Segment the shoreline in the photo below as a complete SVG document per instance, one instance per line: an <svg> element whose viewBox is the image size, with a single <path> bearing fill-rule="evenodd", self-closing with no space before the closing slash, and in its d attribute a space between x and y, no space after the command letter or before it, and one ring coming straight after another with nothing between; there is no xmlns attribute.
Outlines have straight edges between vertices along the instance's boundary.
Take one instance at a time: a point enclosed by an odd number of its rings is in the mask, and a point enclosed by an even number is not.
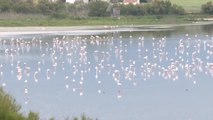
<svg viewBox="0 0 213 120"><path fill-rule="evenodd" d="M205 25L209 25L213 24L213 21L204 21L200 22L196 22L184 24L165 24L157 25L159 24L153 25L100 25L94 26L96 25L90 26L53 26L55 27L49 26L37 26L19 27L0 27L0 37L1 35L20 34L33 34L46 33L65 32L72 32L77 33L83 31L81 32L96 31L128 31L134 28L139 28L137 29L141 31L144 30L148 31L159 30L165 30L172 29L175 27L190 26Z"/></svg>

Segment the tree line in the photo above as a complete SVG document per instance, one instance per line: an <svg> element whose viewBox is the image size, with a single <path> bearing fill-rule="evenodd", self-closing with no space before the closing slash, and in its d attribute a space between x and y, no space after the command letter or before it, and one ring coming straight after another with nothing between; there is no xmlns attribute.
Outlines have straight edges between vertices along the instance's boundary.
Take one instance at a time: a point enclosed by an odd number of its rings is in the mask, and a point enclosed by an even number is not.
<svg viewBox="0 0 213 120"><path fill-rule="evenodd" d="M203 13L213 15L213 3L210 1L205 4L203 4L201 8Z"/></svg>
<svg viewBox="0 0 213 120"><path fill-rule="evenodd" d="M164 1L154 0L153 2L142 4L135 4L137 5L130 4L126 5L118 3L110 3L98 0L92 2L86 3L82 1L78 1L73 4L66 3L62 0L61 0L57 2L49 2L49 0L40 0L36 3L32 0L0 0L0 13L7 12L11 12L27 14L42 14L48 16L52 16L57 18L76 17L76 18L81 17L86 17L90 16L95 17L102 17L109 16L112 14L113 8L119 8L120 14L122 16L130 15L133 16L154 15L166 15L173 14L182 15L186 13L183 7L175 4L173 4L169 1ZM213 14L213 7L212 2L208 2L201 7L202 12L208 14Z"/></svg>

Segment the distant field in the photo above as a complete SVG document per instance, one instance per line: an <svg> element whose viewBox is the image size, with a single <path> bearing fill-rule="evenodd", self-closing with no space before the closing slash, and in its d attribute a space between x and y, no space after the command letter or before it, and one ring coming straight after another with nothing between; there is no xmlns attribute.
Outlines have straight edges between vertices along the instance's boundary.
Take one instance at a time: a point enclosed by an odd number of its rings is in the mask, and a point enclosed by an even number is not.
<svg viewBox="0 0 213 120"><path fill-rule="evenodd" d="M187 11L188 12L200 12L201 8L201 5L207 3L208 1L212 1L213 3L213 0L169 0L174 4L175 4L183 6Z"/></svg>

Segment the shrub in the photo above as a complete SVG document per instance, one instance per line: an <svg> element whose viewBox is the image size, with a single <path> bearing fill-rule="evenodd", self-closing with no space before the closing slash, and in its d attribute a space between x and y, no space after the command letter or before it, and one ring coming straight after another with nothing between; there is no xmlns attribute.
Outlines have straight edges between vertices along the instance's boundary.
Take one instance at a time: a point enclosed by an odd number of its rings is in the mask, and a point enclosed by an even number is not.
<svg viewBox="0 0 213 120"><path fill-rule="evenodd" d="M148 13L151 14L170 14L172 9L172 5L170 1L154 1L154 3L153 1L149 7L148 5L148 9L147 7L148 10Z"/></svg>
<svg viewBox="0 0 213 120"><path fill-rule="evenodd" d="M213 14L213 5L211 1L207 2L207 3L202 5L201 7L201 11L206 14Z"/></svg>
<svg viewBox="0 0 213 120"><path fill-rule="evenodd" d="M138 10L138 15L143 15L147 14L147 11L143 5L139 4L140 5L136 5L136 7Z"/></svg>
<svg viewBox="0 0 213 120"><path fill-rule="evenodd" d="M89 10L88 5L89 4L86 4L82 2L76 2L73 4L67 4L67 11L69 15L77 17L86 16L88 16L88 10L89 12L88 8Z"/></svg>
<svg viewBox="0 0 213 120"><path fill-rule="evenodd" d="M131 13L136 14L136 9L134 5L132 4L127 4L129 5L124 5L120 6L120 9L121 15L131 15L133 14Z"/></svg>
<svg viewBox="0 0 213 120"><path fill-rule="evenodd" d="M39 0L37 4L35 4L34 0L26 0L24 3L23 0L0 0L0 12L13 12L26 14L29 13L37 14L37 13L61 19L71 17L77 18L88 17L88 16L95 17L101 17L110 16L110 13L113 13L113 8L117 8L115 9L120 12L121 15L127 15L140 16L148 14L149 15L163 15L174 14L178 14L180 15L185 14L185 10L180 6L176 5L172 5L170 1L166 0L167 1L154 0L150 2L152 0L141 0L141 2L147 2L149 3L143 4L135 4L137 5L130 4L126 5L120 4L116 4L116 6L108 3L108 2L99 1L95 1L88 3L90 4L84 4L82 0L78 1L73 4L70 4L64 3L64 0L60 0L57 2L49 2L49 0ZM209 2L201 7L204 13L213 14L212 2ZM111 0L110 1L114 2L117 0ZM120 0L118 1L122 1L124 0Z"/></svg>
<svg viewBox="0 0 213 120"><path fill-rule="evenodd" d="M121 15L132 15L136 16L141 15L147 15L145 14L152 15L163 15L174 14L178 14L180 15L185 14L185 9L184 11L183 7L175 5L176 4L172 5L170 1L156 1L156 0L148 4L143 5L141 4L132 5L134 4L122 5L120 7L121 11Z"/></svg>
<svg viewBox="0 0 213 120"><path fill-rule="evenodd" d="M0 0L0 12L7 12L11 10L12 2L9 0Z"/></svg>
<svg viewBox="0 0 213 120"><path fill-rule="evenodd" d="M147 0L140 0L140 3L147 3L149 1Z"/></svg>
<svg viewBox="0 0 213 120"><path fill-rule="evenodd" d="M51 16L53 18L60 19L64 19L69 17L65 14L63 13L61 13L55 12L57 13L52 13Z"/></svg>
<svg viewBox="0 0 213 120"><path fill-rule="evenodd" d="M127 5L122 5L120 6L121 14L122 15L134 15L132 16L145 15L146 14L146 10L143 5L139 4L137 5L129 4Z"/></svg>
<svg viewBox="0 0 213 120"><path fill-rule="evenodd" d="M39 120L39 116L38 114L33 112L29 112L28 116L26 117L20 113L21 106L16 103L15 98L14 100L11 96L4 92L2 88L0 88L0 120Z"/></svg>
<svg viewBox="0 0 213 120"><path fill-rule="evenodd" d="M88 15L94 17L103 17L111 15L109 14L111 13L107 12L107 9L109 5L107 2L99 1L96 1L89 3L89 11Z"/></svg>
<svg viewBox="0 0 213 120"><path fill-rule="evenodd" d="M44 14L45 15L49 14L50 12L51 14L51 4L47 1L49 0L40 0L37 6L38 9L40 13Z"/></svg>
<svg viewBox="0 0 213 120"><path fill-rule="evenodd" d="M185 9L184 11L183 7L182 7L174 4L173 6L172 3L169 1L160 1L156 0L154 1L150 4L146 4L145 6L147 13L153 15L151 14L157 15L161 15L176 14L180 14L180 15L185 13Z"/></svg>
<svg viewBox="0 0 213 120"><path fill-rule="evenodd" d="M4 92L2 88L0 88L0 119L3 120L23 120L26 118L19 112L21 108L21 106L19 106L13 98Z"/></svg>
<svg viewBox="0 0 213 120"><path fill-rule="evenodd" d="M179 6L175 4L171 7L173 8L172 11L173 14L184 15L185 13L185 11L183 7L181 6Z"/></svg>
<svg viewBox="0 0 213 120"><path fill-rule="evenodd" d="M54 2L52 3L47 0L40 0L37 6L37 8L39 11L41 13L45 15L49 15L57 12L60 13L58 12L63 12L64 9L65 11L65 7L66 8L64 3L62 2Z"/></svg>
<svg viewBox="0 0 213 120"><path fill-rule="evenodd" d="M39 114L37 113L35 113L31 111L28 113L28 117L27 120L39 120L40 118L39 119Z"/></svg>
<svg viewBox="0 0 213 120"><path fill-rule="evenodd" d="M28 116L25 116L20 113L21 106L16 103L15 99L14 99L4 91L3 90L0 86L0 120L40 120L39 115L40 114L30 111L28 114ZM81 116L81 120L92 120L94 119L92 119L88 117L87 118L84 114ZM74 120L80 120L76 117L75 116ZM50 118L50 120L54 120L54 118ZM70 119L68 118L67 118L68 120Z"/></svg>
<svg viewBox="0 0 213 120"><path fill-rule="evenodd" d="M20 3L13 5L13 10L18 13L35 13L36 12L36 8L33 3L29 2L20 2Z"/></svg>

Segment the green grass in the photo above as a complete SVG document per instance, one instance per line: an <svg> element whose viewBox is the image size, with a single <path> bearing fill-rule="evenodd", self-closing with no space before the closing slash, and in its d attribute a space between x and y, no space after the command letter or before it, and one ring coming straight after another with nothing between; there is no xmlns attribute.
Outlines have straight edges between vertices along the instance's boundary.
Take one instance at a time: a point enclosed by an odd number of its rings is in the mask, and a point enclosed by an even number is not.
<svg viewBox="0 0 213 120"><path fill-rule="evenodd" d="M177 24L190 23L195 22L198 18L213 17L213 16L201 15L176 15L168 15L160 16L162 15L158 15L156 16L144 16L136 17L130 16L126 17L122 17L119 19L117 19L109 17L96 17L90 18L92 17L87 18L83 18L67 19L69 18L63 19L55 19L46 17L42 18L28 18L10 19L0 19L0 26L84 26L107 25L151 25L156 24L154 25L163 24Z"/></svg>
<svg viewBox="0 0 213 120"><path fill-rule="evenodd" d="M189 14L181 16L177 15L168 15L144 16L132 17L134 16L121 17L121 19L114 19L110 17L96 17L90 18L92 17L80 18L73 18L69 19L69 18L60 19L50 18L50 17L38 14L28 14L6 13L0 13L0 26L52 26L83 26L92 25L90 26L97 25L148 25L153 24L175 24L190 23L195 21L200 18L213 17L213 16L203 15L199 13L201 9L201 5L207 3L205 2L212 1L213 3L213 0L169 0L174 4L176 4L182 6L186 9L187 12L192 12L197 14L193 14L195 15Z"/></svg>
<svg viewBox="0 0 213 120"><path fill-rule="evenodd" d="M149 15L143 16L122 16L120 19L108 17L95 17L75 18L69 18L59 19L53 18L46 16L30 14L26 14L8 13L1 13L0 16L0 26L5 27L9 27L7 26L13 27L20 26L18 27L31 26L85 26L106 25L144 25L173 24L177 24L190 23L194 22L198 19L206 18L210 17L212 19L213 15L192 14L182 15L157 15L147 16Z"/></svg>
<svg viewBox="0 0 213 120"><path fill-rule="evenodd" d="M200 12L201 8L201 5L207 3L208 1L212 1L213 3L213 0L170 0L171 2L171 3L179 5L184 7L184 9L188 12L194 12L192 13L197 12L195 13Z"/></svg>

